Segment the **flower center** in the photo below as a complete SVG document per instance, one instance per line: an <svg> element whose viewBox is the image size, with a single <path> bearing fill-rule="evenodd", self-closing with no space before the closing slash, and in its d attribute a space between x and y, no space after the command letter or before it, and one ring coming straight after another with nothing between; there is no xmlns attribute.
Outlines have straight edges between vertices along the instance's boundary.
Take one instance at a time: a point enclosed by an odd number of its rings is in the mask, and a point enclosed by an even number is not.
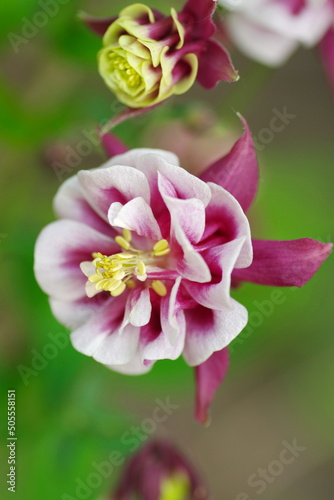
<svg viewBox="0 0 334 500"><path fill-rule="evenodd" d="M120 80L126 83L128 87L135 89L139 87L142 82L142 78L132 66L128 62L124 57L118 54L113 52L109 52L108 56L110 60L110 71L115 74L117 80Z"/></svg>
<svg viewBox="0 0 334 500"><path fill-rule="evenodd" d="M116 243L121 247L122 252L109 256L104 255L98 252L92 254L94 259L92 262L95 268L95 273L88 276L88 282L94 284L97 291L108 291L114 297L121 295L127 287L132 288L136 287L136 282L133 278L145 283L147 279L147 268L156 263L156 261L170 253L169 244L167 240L163 239L157 242L150 251L144 251L135 249L131 245L132 236L130 230L124 229L122 235L115 238ZM163 296L167 295L167 290L164 284L158 280L153 280L150 286L158 295Z"/></svg>

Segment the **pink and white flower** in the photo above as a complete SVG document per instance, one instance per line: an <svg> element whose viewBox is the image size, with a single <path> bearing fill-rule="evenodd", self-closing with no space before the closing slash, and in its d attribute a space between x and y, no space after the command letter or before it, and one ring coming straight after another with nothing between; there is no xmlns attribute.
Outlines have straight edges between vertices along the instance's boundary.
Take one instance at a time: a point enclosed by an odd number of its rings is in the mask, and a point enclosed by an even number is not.
<svg viewBox="0 0 334 500"><path fill-rule="evenodd" d="M238 48L248 56L260 62L270 66L278 66L285 63L295 50L301 45L307 47L313 47L323 40L327 32L334 29L334 0L219 0L220 4L229 10L225 19L228 32L232 40ZM334 44L330 46L334 53Z"/></svg>
<svg viewBox="0 0 334 500"><path fill-rule="evenodd" d="M230 296L232 278L239 282L243 280L279 286L301 286L310 279L330 252L332 246L307 239L285 242L251 240L250 227L245 213L255 197L258 183L258 167L250 133L246 125L246 131L228 155L209 167L199 179L181 168L175 155L167 151L139 149L115 156L98 169L80 172L62 185L56 195L54 204L59 220L46 227L38 238L35 255L35 275L42 289L49 295L52 311L58 320L72 329L71 340L77 350L121 373L132 374L146 373L160 359L175 359L182 355L190 366L195 367L197 383L197 418L205 422L209 404L227 369L227 346L240 333L247 323L247 310ZM113 142L104 140L111 153Z"/></svg>

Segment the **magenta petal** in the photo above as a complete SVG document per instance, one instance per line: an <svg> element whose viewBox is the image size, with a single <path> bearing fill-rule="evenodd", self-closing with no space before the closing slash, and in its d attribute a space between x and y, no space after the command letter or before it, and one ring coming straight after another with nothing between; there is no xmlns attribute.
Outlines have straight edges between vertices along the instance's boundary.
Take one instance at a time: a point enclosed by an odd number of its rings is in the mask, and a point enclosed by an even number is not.
<svg viewBox="0 0 334 500"><path fill-rule="evenodd" d="M108 158L111 158L117 155L126 153L128 150L127 145L123 144L121 140L117 138L114 134L110 133L106 133L102 135L101 136L101 142L104 149L106 153Z"/></svg>
<svg viewBox="0 0 334 500"><path fill-rule="evenodd" d="M192 23L191 30L193 38L207 39L211 37L215 31L215 26L212 21L212 17L217 6L217 1L213 0L188 0L183 9L180 16L183 23L186 24L183 19L184 14L185 15L190 17L189 23Z"/></svg>
<svg viewBox="0 0 334 500"><path fill-rule="evenodd" d="M236 81L238 78L238 73L235 69L228 53L225 48L215 41L211 40L206 43L205 49L201 54L199 58L199 68L197 78L198 82L206 89L211 89L215 87L217 83L221 81L232 82Z"/></svg>
<svg viewBox="0 0 334 500"><path fill-rule="evenodd" d="M259 176L259 171L254 144L251 133L246 120L240 117L245 128L245 132L242 137L238 140L230 152L224 157L220 159L206 169L201 178L203 181L216 183L231 193L238 201L245 212L247 211L254 199L258 188Z"/></svg>
<svg viewBox="0 0 334 500"><path fill-rule="evenodd" d="M322 41L320 45L320 49L322 56L325 68L331 85L334 92L334 28L332 28L326 35Z"/></svg>
<svg viewBox="0 0 334 500"><path fill-rule="evenodd" d="M253 240L253 246L254 256L252 265L246 269L236 269L233 273L233 277L238 280L273 286L295 286L300 287L310 280L330 253L333 245L329 243L325 244L309 238L296 240L285 241Z"/></svg>
<svg viewBox="0 0 334 500"><path fill-rule="evenodd" d="M78 16L79 16L80 20L84 22L89 29L95 33L101 36L103 36L109 27L118 17L118 16L107 18L102 19L96 18L87 14L84 12L80 12Z"/></svg>
<svg viewBox="0 0 334 500"><path fill-rule="evenodd" d="M216 391L227 374L229 363L228 347L220 351L213 353L211 357L205 362L195 368L196 392L196 405L195 416L198 421L203 424L207 423L209 418L208 411Z"/></svg>

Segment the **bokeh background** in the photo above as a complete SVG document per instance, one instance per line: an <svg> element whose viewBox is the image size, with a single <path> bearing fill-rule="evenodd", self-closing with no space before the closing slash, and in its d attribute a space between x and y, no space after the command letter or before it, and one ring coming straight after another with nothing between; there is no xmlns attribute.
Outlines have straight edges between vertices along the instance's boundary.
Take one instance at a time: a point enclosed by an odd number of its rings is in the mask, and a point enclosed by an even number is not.
<svg viewBox="0 0 334 500"><path fill-rule="evenodd" d="M76 352L70 344L56 349L50 335L69 333L52 318L46 297L35 282L32 268L34 243L42 227L53 220L52 199L61 181L81 169L97 167L105 158L94 137L95 126L110 118L118 106L96 72L96 55L101 40L89 33L75 17L79 9L98 15L116 14L127 1L55 1L59 11L33 32L37 14L45 3L32 0L2 0L0 6L0 99L1 205L0 236L1 274L0 309L1 313L0 358L1 397L0 410L1 498L12 498L6 489L7 459L6 401L8 389L16 389L17 411L17 500L76 498L78 478L85 482L94 469L93 462L104 462L112 450L119 450L125 457L130 451L120 437L152 415L158 397L179 406L151 436L164 435L175 441L190 456L206 478L216 500L244 500L260 498L267 500L328 500L333 497L334 441L334 413L333 256L303 290L283 289L279 304L273 304L274 288L246 285L234 294L250 311L250 324L232 346L231 369L213 404L211 427L203 428L193 418L194 385L192 372L183 361L158 363L150 374L136 378L118 375ZM196 87L184 97L175 98L151 114L120 126L116 132L130 147L162 145L180 152L187 167L199 169L207 159L226 151L242 130L234 112L239 111L247 118L258 144L261 169L260 191L251 214L255 237L290 239L309 236L325 242L334 240L333 208L334 102L316 51L299 51L284 68L270 71L243 58L239 53L232 54L242 77L236 85L222 84L210 93ZM248 483L250 476L273 465L286 445L295 441L305 450L277 476L270 475L263 493ZM268 142L266 130L276 110L285 109L296 117ZM121 470L117 470L81 498L96 499L106 495ZM167 12L172 3L178 7L182 2L153 0L151 4ZM24 37L22 30L29 25L28 34L14 49L12 34ZM84 153L77 150L88 134L93 137ZM67 164L69 151L75 156L72 165Z"/></svg>

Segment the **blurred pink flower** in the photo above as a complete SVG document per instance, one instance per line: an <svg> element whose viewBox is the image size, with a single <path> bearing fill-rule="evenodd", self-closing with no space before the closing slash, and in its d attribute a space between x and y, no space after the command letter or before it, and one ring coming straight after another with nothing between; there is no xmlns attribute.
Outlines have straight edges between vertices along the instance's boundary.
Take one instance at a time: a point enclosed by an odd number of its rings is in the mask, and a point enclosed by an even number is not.
<svg viewBox="0 0 334 500"><path fill-rule="evenodd" d="M250 133L246 124L246 131L228 154L209 167L199 179L180 167L176 156L166 151L138 149L114 157L99 169L80 172L62 185L55 199L55 210L60 219L46 227L38 238L35 255L35 273L41 288L49 295L53 313L59 321L72 329L71 340L76 349L117 371L128 374L140 374L148 371L157 359L177 359L181 354L190 366L195 367L197 384L197 420L206 421L209 404L227 369L227 346L247 324L247 310L230 296L231 282L249 281L276 286L301 286L310 279L330 252L332 246L307 239L284 242L251 240L249 224L245 214L253 200L258 186L258 167ZM121 146L107 135L103 140L110 154Z"/></svg>
<svg viewBox="0 0 334 500"><path fill-rule="evenodd" d="M178 450L178 449L165 440L155 440L149 442L130 458L122 474L119 482L113 495L114 500L127 500L135 498L140 500L208 500L209 496L207 490L194 468L182 454Z"/></svg>
<svg viewBox="0 0 334 500"><path fill-rule="evenodd" d="M174 119L160 124L152 123L145 134L144 143L152 147L172 151L178 156L181 166L194 175L199 176L205 169L207 165L226 155L230 150L238 137L238 130L230 128L223 128L215 116L209 112L207 108L199 108L189 115L185 120Z"/></svg>
<svg viewBox="0 0 334 500"><path fill-rule="evenodd" d="M220 4L231 11L224 19L229 35L238 48L248 56L270 66L278 66L285 63L295 50L301 45L308 47L316 46L325 36L328 31L334 28L334 0L219 0ZM334 52L334 45L332 44L332 52Z"/></svg>

